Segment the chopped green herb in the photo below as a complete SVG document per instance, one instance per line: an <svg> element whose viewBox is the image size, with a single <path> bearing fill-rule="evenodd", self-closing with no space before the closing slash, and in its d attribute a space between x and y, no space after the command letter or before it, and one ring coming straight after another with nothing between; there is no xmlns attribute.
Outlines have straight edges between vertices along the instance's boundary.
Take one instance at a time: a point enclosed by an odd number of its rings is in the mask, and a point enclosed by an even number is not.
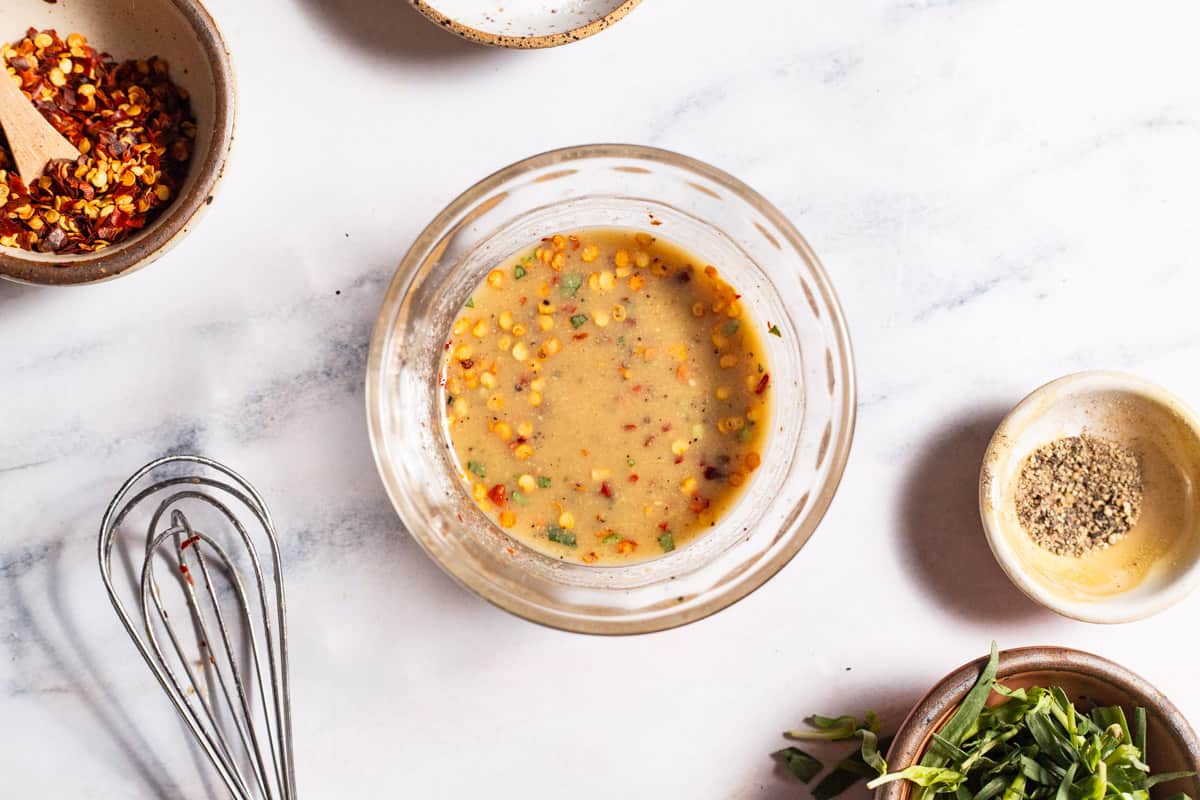
<svg viewBox="0 0 1200 800"><path fill-rule="evenodd" d="M588 316L585 314L577 314L570 317L570 322L574 328L578 328L588 321Z"/></svg>
<svg viewBox="0 0 1200 800"><path fill-rule="evenodd" d="M615 533L611 533L602 538L602 543L607 544L611 544L619 542L621 539L620 535Z"/></svg>
<svg viewBox="0 0 1200 800"><path fill-rule="evenodd" d="M475 306L474 302L473 297L469 297L465 304L465 307L470 308L474 308Z"/></svg>
<svg viewBox="0 0 1200 800"><path fill-rule="evenodd" d="M777 337L782 337L781 331L776 324L771 324L768 329L768 333Z"/></svg>
<svg viewBox="0 0 1200 800"><path fill-rule="evenodd" d="M542 476L537 477L537 483L538 487L543 488L548 488L551 486L552 482L550 477Z"/></svg>
<svg viewBox="0 0 1200 800"><path fill-rule="evenodd" d="M523 506L528 504L528 499L520 490L513 490L508 495L511 500L517 504Z"/></svg>
<svg viewBox="0 0 1200 800"><path fill-rule="evenodd" d="M745 427L737 432L737 440L741 443L746 443L751 439L752 433L751 429L749 427Z"/></svg>
<svg viewBox="0 0 1200 800"><path fill-rule="evenodd" d="M675 545L672 533L669 531L659 536L657 540L663 552L670 552L675 549Z"/></svg>
<svg viewBox="0 0 1200 800"><path fill-rule="evenodd" d="M527 270L523 266L519 265L515 268L514 273L515 279L519 280L527 275Z"/></svg>
<svg viewBox="0 0 1200 800"><path fill-rule="evenodd" d="M624 335L622 335L617 338L617 343L622 347L626 346L626 340Z"/></svg>
<svg viewBox="0 0 1200 800"><path fill-rule="evenodd" d="M474 461L468 461L467 467L470 472L481 478L486 478L487 475L485 466L482 463Z"/></svg>
<svg viewBox="0 0 1200 800"><path fill-rule="evenodd" d="M877 773L863 759L861 752L855 752L853 755L841 761L819 781L812 791L814 800L829 800L843 793L860 781L874 777ZM879 749L886 751L890 745L890 737L878 742Z"/></svg>
<svg viewBox="0 0 1200 800"><path fill-rule="evenodd" d="M522 258L520 263L523 265L527 265L533 262L534 258L534 254L530 254Z"/></svg>
<svg viewBox="0 0 1200 800"><path fill-rule="evenodd" d="M560 285L563 294L570 297L574 297L581 286L583 282L583 276L576 274L567 274L562 277Z"/></svg>
<svg viewBox="0 0 1200 800"><path fill-rule="evenodd" d="M1122 707L1099 707L1086 714L1078 710L1061 687L1030 687L1013 690L997 682L998 653L994 643L991 655L977 681L949 721L936 732L921 762L890 773L879 767L878 754L864 737L863 756L883 774L866 784L869 790L893 781L906 780L921 788L912 794L918 800L947 795L975 800L1148 800L1150 788L1160 782L1187 777L1195 773L1152 775L1144 759L1144 710L1134 710L1132 731ZM1005 702L989 708L986 700L994 692L1008 698Z"/></svg>
<svg viewBox="0 0 1200 800"><path fill-rule="evenodd" d="M569 547L575 547L577 543L575 534L556 525L550 525L547 529L547 536L549 540Z"/></svg>
<svg viewBox="0 0 1200 800"><path fill-rule="evenodd" d="M635 459L631 458L627 458L626 462L627 466L631 467L635 466L636 462Z"/></svg>
<svg viewBox="0 0 1200 800"><path fill-rule="evenodd" d="M813 730L791 730L786 733L787 737L794 740L809 741L821 740L832 741L838 741L854 738L859 730L877 730L879 724L877 716L872 712L868 712L864 723L860 724L855 717L846 715L837 717L831 717L820 715L812 715L804 721Z"/></svg>
<svg viewBox="0 0 1200 800"><path fill-rule="evenodd" d="M728 321L723 329L726 335L734 335L739 329L740 323L737 319Z"/></svg>
<svg viewBox="0 0 1200 800"><path fill-rule="evenodd" d="M824 767L823 763L809 754L795 747L789 747L772 753L772 757L782 762L793 776L805 783L810 782Z"/></svg>

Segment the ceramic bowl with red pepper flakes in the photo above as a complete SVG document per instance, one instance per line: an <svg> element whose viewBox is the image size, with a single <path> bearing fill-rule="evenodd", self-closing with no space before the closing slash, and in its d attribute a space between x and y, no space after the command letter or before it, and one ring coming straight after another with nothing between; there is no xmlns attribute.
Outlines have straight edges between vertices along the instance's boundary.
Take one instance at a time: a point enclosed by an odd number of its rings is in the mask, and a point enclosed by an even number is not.
<svg viewBox="0 0 1200 800"><path fill-rule="evenodd" d="M27 183L18 175L4 138L0 133L0 277L31 284L68 285L108 280L150 264L183 238L210 203L225 167L233 137L236 95L229 52L214 21L197 0L142 0L99 4L47 3L42 0L8 0L0 11L0 79L18 80L29 101L82 153L77 161L51 161L41 178Z"/></svg>

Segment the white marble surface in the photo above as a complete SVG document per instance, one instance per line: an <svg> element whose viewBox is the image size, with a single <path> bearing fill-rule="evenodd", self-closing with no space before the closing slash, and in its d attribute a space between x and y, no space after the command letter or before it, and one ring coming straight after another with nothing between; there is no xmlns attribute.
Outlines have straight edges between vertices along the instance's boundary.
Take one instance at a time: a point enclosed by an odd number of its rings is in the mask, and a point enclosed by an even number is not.
<svg viewBox="0 0 1200 800"><path fill-rule="evenodd" d="M861 2L651 0L603 35L553 52L479 50L436 30L395 0L210 0L236 54L242 96L234 166L206 222L156 267L111 284L69 291L0 286L0 796L194 798L210 796L176 720L108 609L92 556L98 519L110 495L133 468L165 451L198 450L231 463L257 482L287 538L300 790L305 796L782 798L805 795L772 772L779 732L810 712L879 710L894 724L928 684L996 639L1003 645L1062 644L1097 651L1142 673L1200 722L1198 596L1151 621L1111 628L1072 623L1038 610L1009 586L985 549L973 500L977 461L997 417L1030 388L1063 373L1097 366L1138 371L1200 405L1200 236L1200 101L1195 44L1200 7L1191 1L1066 3L1029 0L865 0ZM447 579L401 530L376 477L365 434L362 381L368 338L384 286L408 242L442 205L485 172L550 147L603 139L659 144L711 161L752 184L790 215L822 256L843 298L857 350L861 397L856 445L840 492L816 537L775 580L735 607L686 629L631 639L595 639L545 630L490 608ZM358 164L348 181L331 172L350 156Z"/></svg>

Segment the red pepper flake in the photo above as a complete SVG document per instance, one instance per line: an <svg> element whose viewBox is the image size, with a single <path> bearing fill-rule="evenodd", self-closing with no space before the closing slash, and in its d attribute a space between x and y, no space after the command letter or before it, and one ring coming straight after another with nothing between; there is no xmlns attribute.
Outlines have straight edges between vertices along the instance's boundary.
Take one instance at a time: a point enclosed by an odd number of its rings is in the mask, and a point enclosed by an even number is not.
<svg viewBox="0 0 1200 800"><path fill-rule="evenodd" d="M754 391L756 395L760 395L764 393L769 384L770 377L770 373L764 373L762 377L759 381Z"/></svg>
<svg viewBox="0 0 1200 800"><path fill-rule="evenodd" d="M52 30L39 31L30 27L24 39L11 46L12 58L0 62L14 71L25 94L55 129L80 150L81 156L74 161L60 160L47 164L43 176L29 186L16 175L8 144L0 135L0 245L63 254L94 252L129 238L152 221L177 196L187 174L197 129L187 92L171 81L167 63L158 58L118 62L91 47L83 36L73 33L64 40ZM65 60L73 66L67 71L60 66Z"/></svg>
<svg viewBox="0 0 1200 800"><path fill-rule="evenodd" d="M573 313L578 310L578 306L573 304L569 304L562 306L561 310L567 315L575 314Z"/></svg>
<svg viewBox="0 0 1200 800"><path fill-rule="evenodd" d="M488 497L499 507L503 508L507 502L507 488L502 484L496 484L488 491Z"/></svg>
<svg viewBox="0 0 1200 800"><path fill-rule="evenodd" d="M465 359L460 362L463 369L468 370L474 367L474 359Z"/></svg>
<svg viewBox="0 0 1200 800"><path fill-rule="evenodd" d="M665 521L658 524L658 528L663 531L667 531L669 528L669 523Z"/></svg>
<svg viewBox="0 0 1200 800"><path fill-rule="evenodd" d="M709 466L705 468L703 475L706 480L713 480L722 479L726 476L722 471L717 468L712 466Z"/></svg>
<svg viewBox="0 0 1200 800"><path fill-rule="evenodd" d="M580 249L581 244L580 240L577 236L569 235L568 240L570 244L572 250L576 250Z"/></svg>
<svg viewBox="0 0 1200 800"><path fill-rule="evenodd" d="M632 391L635 393L640 393L642 392L644 387L640 384L638 384L632 387Z"/></svg>
<svg viewBox="0 0 1200 800"><path fill-rule="evenodd" d="M622 426L623 431L633 431L637 429L637 424L627 423Z"/></svg>
<svg viewBox="0 0 1200 800"><path fill-rule="evenodd" d="M703 512L708 509L710 505L710 500L700 495L696 495L691 498L690 505L690 510L694 513L698 514Z"/></svg>
<svg viewBox="0 0 1200 800"><path fill-rule="evenodd" d="M655 440L656 437L653 433L644 439L643 446L646 447L650 447Z"/></svg>
<svg viewBox="0 0 1200 800"><path fill-rule="evenodd" d="M195 586L194 579L190 572L189 568L184 564L180 564L180 571L185 577L189 585Z"/></svg>
<svg viewBox="0 0 1200 800"><path fill-rule="evenodd" d="M193 535L182 542L180 546L180 551L185 550L200 541L201 537L198 535Z"/></svg>
<svg viewBox="0 0 1200 800"><path fill-rule="evenodd" d="M670 431L672 427L672 423L666 423L660 428L661 432L665 433Z"/></svg>
<svg viewBox="0 0 1200 800"><path fill-rule="evenodd" d="M677 465L683 463L684 459L684 456L680 455L681 456L677 456L674 460L674 463Z"/></svg>
<svg viewBox="0 0 1200 800"><path fill-rule="evenodd" d="M523 296L518 299L518 303L521 305L525 305L526 304L528 299L526 296Z"/></svg>
<svg viewBox="0 0 1200 800"><path fill-rule="evenodd" d="M613 498L613 491L611 487L607 481L603 482L601 487L600 492L604 497L609 498Z"/></svg>
<svg viewBox="0 0 1200 800"><path fill-rule="evenodd" d="M639 480L639 475L635 473L630 475L628 479L630 483L637 483Z"/></svg>
<svg viewBox="0 0 1200 800"><path fill-rule="evenodd" d="M587 339L590 335L586 332L581 333L573 334L573 340L579 341Z"/></svg>

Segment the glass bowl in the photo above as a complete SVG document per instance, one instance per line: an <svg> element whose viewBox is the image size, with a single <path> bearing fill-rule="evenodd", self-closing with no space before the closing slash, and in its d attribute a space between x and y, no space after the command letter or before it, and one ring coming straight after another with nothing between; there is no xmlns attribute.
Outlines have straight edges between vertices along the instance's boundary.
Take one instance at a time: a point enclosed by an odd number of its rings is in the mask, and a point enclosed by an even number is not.
<svg viewBox="0 0 1200 800"><path fill-rule="evenodd" d="M633 145L589 145L551 151L516 163L486 178L458 197L422 232L401 263L386 294L373 337L367 375L367 411L374 455L386 489L406 528L437 563L478 595L519 616L561 629L598 634L628 634L666 629L703 618L746 596L782 568L808 540L831 502L844 470L853 433L856 391L851 345L840 305L825 271L810 247L780 212L746 185L709 165L672 152ZM715 528L688 545L654 560L618 567L575 565L534 552L506 535L478 509L460 480L442 421L439 379L444 345L465 301L486 273L505 258L551 232L602 227L647 229L718 267L759 325L776 324L782 336L766 336L773 393L772 430L760 465L739 500Z"/></svg>

